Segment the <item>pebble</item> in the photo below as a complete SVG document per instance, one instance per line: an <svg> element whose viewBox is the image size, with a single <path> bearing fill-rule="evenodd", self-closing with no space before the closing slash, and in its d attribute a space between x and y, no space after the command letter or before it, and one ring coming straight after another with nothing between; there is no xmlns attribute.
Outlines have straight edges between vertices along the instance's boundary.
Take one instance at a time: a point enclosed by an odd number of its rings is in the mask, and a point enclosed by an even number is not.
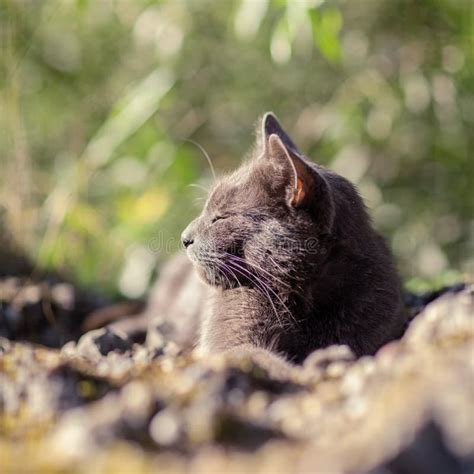
<svg viewBox="0 0 474 474"><path fill-rule="evenodd" d="M328 366L326 370L327 377L328 376L332 378L339 378L343 376L346 371L348 365L344 362L338 361L334 362L331 362Z"/></svg>
<svg viewBox="0 0 474 474"><path fill-rule="evenodd" d="M169 446L176 443L179 440L180 428L177 416L170 411L165 410L156 414L151 421L149 430L151 438L159 445L165 446Z"/></svg>
<svg viewBox="0 0 474 474"><path fill-rule="evenodd" d="M354 367L344 375L340 385L340 389L343 394L347 396L359 393L363 388L365 379L363 371L359 369L355 369Z"/></svg>

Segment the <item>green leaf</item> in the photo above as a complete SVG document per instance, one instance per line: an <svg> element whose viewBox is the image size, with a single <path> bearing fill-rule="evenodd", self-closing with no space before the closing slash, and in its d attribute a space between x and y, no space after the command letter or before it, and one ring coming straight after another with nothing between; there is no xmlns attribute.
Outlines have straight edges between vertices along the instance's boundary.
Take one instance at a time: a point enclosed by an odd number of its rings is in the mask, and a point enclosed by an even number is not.
<svg viewBox="0 0 474 474"><path fill-rule="evenodd" d="M339 36L342 26L342 16L339 10L334 8L332 8L321 11L314 9L309 10L313 32L313 37L315 44L318 48L323 56L329 61L333 63L339 62L341 57L341 49Z"/></svg>

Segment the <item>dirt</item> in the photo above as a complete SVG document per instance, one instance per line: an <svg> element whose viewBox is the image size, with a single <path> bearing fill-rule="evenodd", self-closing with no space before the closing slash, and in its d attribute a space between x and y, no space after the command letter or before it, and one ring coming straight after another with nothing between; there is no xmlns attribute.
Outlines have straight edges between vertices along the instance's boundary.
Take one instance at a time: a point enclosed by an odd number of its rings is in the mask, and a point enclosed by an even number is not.
<svg viewBox="0 0 474 474"><path fill-rule="evenodd" d="M59 350L30 342L0 338L0 472L114 472L273 473L356 472L388 473L423 472L429 473L472 472L474 465L474 286L467 285L436 297L426 306L418 299L417 315L401 340L388 344L373 357L354 358L347 347L331 347L314 353L303 367L296 367L286 380L275 380L251 360L229 360L222 357L203 358L197 353L183 354L177 346L163 338L162 346L149 349L142 345L118 341L119 350L110 350L116 342L106 331L101 337L103 349L87 351L75 342L81 330L71 331ZM12 306L11 282L0 287L4 309ZM62 297L52 302L59 307L73 302L64 287ZM32 303L42 293L29 289ZM49 291L49 295L61 295L61 291ZM76 319L79 329L84 317ZM23 294L21 302L30 301Z"/></svg>

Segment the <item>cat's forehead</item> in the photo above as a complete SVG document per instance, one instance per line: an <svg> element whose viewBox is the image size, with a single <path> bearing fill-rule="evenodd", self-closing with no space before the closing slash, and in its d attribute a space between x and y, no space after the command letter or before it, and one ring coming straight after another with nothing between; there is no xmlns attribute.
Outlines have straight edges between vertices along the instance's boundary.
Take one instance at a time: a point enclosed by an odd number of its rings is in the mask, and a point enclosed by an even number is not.
<svg viewBox="0 0 474 474"><path fill-rule="evenodd" d="M205 208L210 211L224 207L248 205L246 206L257 205L260 203L263 193L265 187L263 181L264 176L261 171L259 166L252 163L242 165L239 169L228 175L223 177L219 180L211 191Z"/></svg>

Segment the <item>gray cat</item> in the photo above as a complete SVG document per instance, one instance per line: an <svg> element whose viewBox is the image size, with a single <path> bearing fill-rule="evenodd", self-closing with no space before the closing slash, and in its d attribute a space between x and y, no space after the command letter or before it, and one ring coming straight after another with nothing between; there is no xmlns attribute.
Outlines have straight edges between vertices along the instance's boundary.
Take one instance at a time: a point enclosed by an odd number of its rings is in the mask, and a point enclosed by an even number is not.
<svg viewBox="0 0 474 474"><path fill-rule="evenodd" d="M277 357L300 364L313 350L335 344L347 344L357 356L375 353L383 344L400 336L406 324L406 316L403 309L399 279L392 257L382 237L373 229L364 205L354 186L344 178L312 162L300 152L272 113L267 113L263 119L255 150L250 158L231 174L220 179L211 191L201 215L191 223L182 234L182 241L194 269L182 259L173 260L155 290L148 312L152 322L147 341L153 343L155 320L173 322L170 336L185 346L199 346L204 353L235 352L271 359Z"/></svg>

